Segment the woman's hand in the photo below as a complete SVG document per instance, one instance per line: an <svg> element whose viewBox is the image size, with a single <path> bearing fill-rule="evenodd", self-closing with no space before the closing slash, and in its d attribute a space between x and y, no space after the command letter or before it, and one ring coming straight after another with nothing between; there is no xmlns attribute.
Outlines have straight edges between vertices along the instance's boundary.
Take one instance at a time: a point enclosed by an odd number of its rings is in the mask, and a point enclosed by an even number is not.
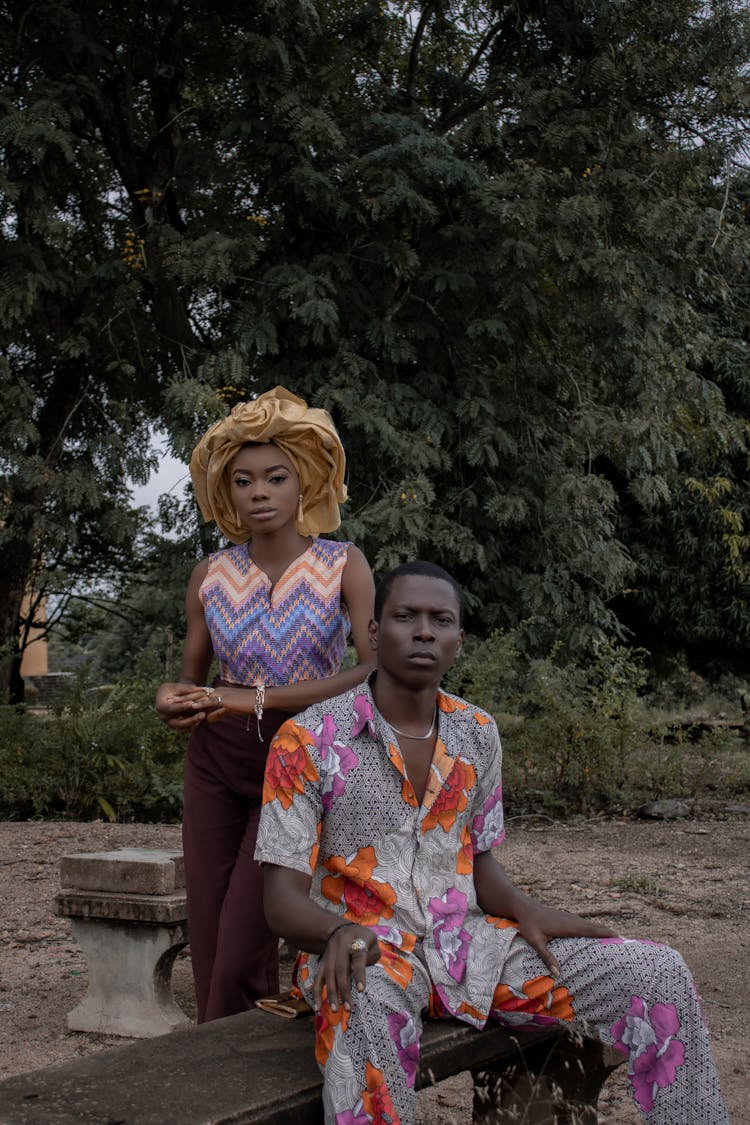
<svg viewBox="0 0 750 1125"><path fill-rule="evenodd" d="M189 731L205 718L210 710L216 710L220 705L216 700L216 696L209 695L204 688L191 683L164 683L158 688L155 704L158 715L172 729L185 732Z"/></svg>
<svg viewBox="0 0 750 1125"><path fill-rule="evenodd" d="M547 943L555 937L615 937L619 936L615 931L593 922L588 921L574 914L552 908L527 900L522 910L517 911L519 928L519 933L538 954L547 966L553 979L557 980L560 975L560 968Z"/></svg>
<svg viewBox="0 0 750 1125"><path fill-rule="evenodd" d="M329 1007L335 1012L342 1003L346 1010L351 1010L351 981L353 976L357 991L363 992L366 984L366 966L374 964L380 959L380 951L376 935L371 929L357 924L345 924L336 929L328 941L322 954L313 987L313 1007L316 1012L320 1011L324 986ZM364 949L352 949L352 943L364 943Z"/></svg>
<svg viewBox="0 0 750 1125"><path fill-rule="evenodd" d="M216 687L206 687L193 685L179 684L170 686L175 690L165 699L166 705L180 705L185 708L186 713L197 712L211 724L228 713L243 715L255 715L258 694L256 688L243 688L220 685Z"/></svg>

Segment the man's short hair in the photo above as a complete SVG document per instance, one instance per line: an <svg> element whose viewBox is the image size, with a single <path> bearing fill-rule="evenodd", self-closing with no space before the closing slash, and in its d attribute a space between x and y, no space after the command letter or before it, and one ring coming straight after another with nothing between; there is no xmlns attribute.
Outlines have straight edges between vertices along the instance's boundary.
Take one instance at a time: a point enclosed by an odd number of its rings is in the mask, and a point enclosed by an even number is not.
<svg viewBox="0 0 750 1125"><path fill-rule="evenodd" d="M376 623L381 621L384 605L395 581L402 576L422 576L445 581L453 588L458 605L459 626L462 626L464 610L464 597L462 589L455 579L443 568L437 564L424 560L417 560L398 565L381 578L376 588L374 606L374 616Z"/></svg>

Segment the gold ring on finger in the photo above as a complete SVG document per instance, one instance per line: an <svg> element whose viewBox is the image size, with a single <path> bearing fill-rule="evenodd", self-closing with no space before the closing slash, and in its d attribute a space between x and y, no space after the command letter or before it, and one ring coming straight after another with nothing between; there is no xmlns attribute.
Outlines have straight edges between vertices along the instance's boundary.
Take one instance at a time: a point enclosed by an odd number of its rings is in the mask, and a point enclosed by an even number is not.
<svg viewBox="0 0 750 1125"><path fill-rule="evenodd" d="M350 946L351 953L355 953L364 952L368 949L367 943L363 938L358 938L353 940Z"/></svg>

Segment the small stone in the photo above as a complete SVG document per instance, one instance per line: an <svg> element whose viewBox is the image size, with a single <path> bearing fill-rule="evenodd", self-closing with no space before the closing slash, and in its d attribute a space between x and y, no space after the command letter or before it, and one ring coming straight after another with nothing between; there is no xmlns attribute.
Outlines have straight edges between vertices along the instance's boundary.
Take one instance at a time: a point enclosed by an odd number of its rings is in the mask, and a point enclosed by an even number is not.
<svg viewBox="0 0 750 1125"><path fill-rule="evenodd" d="M672 798L659 800L642 805L636 811L639 817L659 819L679 819L689 816L692 812L695 803L693 798Z"/></svg>

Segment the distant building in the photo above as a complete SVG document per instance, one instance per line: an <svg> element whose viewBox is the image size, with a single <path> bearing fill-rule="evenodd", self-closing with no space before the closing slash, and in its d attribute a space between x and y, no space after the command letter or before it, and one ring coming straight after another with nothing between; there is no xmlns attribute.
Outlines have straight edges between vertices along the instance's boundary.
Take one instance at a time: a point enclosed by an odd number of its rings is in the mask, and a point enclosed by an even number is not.
<svg viewBox="0 0 750 1125"><path fill-rule="evenodd" d="M29 677L44 676L48 675L48 647L46 638L41 629L31 629L28 642L23 655L20 672L24 678ZM22 609L22 614L26 614L29 609L28 597L24 602ZM43 601L40 607L41 615L44 616L45 610L45 605Z"/></svg>

